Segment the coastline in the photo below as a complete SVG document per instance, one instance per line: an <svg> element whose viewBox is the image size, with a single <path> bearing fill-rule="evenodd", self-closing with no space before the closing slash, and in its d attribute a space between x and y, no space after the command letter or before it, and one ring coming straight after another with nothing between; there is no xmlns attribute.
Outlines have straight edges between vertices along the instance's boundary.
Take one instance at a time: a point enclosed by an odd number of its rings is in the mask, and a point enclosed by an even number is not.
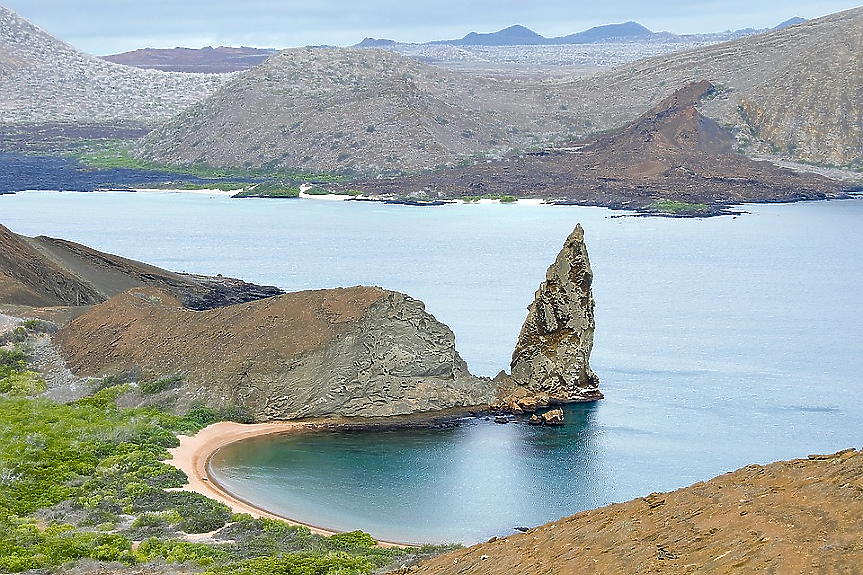
<svg viewBox="0 0 863 575"><path fill-rule="evenodd" d="M217 451L226 445L249 438L297 431L308 427L307 423L293 422L243 424L232 422L217 422L206 427L193 436L179 435L180 446L168 449L172 457L164 462L185 472L188 477L188 483L179 489L196 492L223 503L237 513L246 513L256 518L266 518L284 521L290 524L307 527L315 534L329 536L338 533L270 512L238 497L231 493L217 482L210 479L208 470L210 460Z"/></svg>
<svg viewBox="0 0 863 575"><path fill-rule="evenodd" d="M222 448L230 444L249 438L293 432L317 427L314 422L276 422L252 424L243 424L232 422L217 422L206 427L193 436L178 435L180 446L168 449L172 457L164 462L187 473L189 483L178 489L195 492L225 504L235 513L245 513L257 518L264 518L282 521L291 525L307 527L314 534L325 536L336 535L338 531L331 530L271 512L233 494L209 475L209 463L213 456ZM378 540L378 544L384 547L411 547L415 544Z"/></svg>

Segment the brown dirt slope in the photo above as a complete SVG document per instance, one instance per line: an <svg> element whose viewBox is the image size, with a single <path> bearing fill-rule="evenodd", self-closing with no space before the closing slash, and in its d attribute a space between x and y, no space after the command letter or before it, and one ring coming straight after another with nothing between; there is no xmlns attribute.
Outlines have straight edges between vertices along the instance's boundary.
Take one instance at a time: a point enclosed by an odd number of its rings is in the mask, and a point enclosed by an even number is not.
<svg viewBox="0 0 863 575"><path fill-rule="evenodd" d="M153 288L136 288L95 306L60 330L54 338L73 373L84 376L101 376L126 372L140 372L145 380L180 374L183 382L162 394L129 398L134 403L157 401L182 411L199 402L218 408L237 408L259 420L280 420L307 417L357 416L380 417L487 404L494 399L491 383L471 376L456 350L453 332L425 312L422 302L378 287L359 287L299 292L203 311L185 309L166 291Z"/></svg>
<svg viewBox="0 0 863 575"><path fill-rule="evenodd" d="M863 6L792 26L715 45L640 60L575 82L564 88L565 99L571 98L591 125L599 129L613 128L629 121L686 83L706 78L720 89L716 97L703 105L703 113L721 124L733 127L742 143L751 143L756 150L786 154L800 160L843 165L863 163L863 52Z"/></svg>
<svg viewBox="0 0 863 575"><path fill-rule="evenodd" d="M401 572L405 574L547 575L584 573L667 574L852 574L863 570L863 451L848 450L834 455L747 467L674 492L661 493L589 511L538 527L522 534L499 539L439 557Z"/></svg>
<svg viewBox="0 0 863 575"><path fill-rule="evenodd" d="M279 294L282 290L247 283L229 278L214 278L175 273L143 263L106 253L69 241L42 236L30 238L15 234L0 225L0 303L38 307L51 306L81 306L99 303L134 287L153 286L165 288L186 306L197 309L205 309Z"/></svg>
<svg viewBox="0 0 863 575"><path fill-rule="evenodd" d="M817 175L798 173L767 162L756 162L735 151L732 134L698 111L697 103L716 94L713 85L704 80L684 86L634 121L612 132L585 140L571 148L405 178L381 179L351 182L350 186L373 194L446 198L488 194L507 194L523 197L541 197L551 201L647 210L658 201L665 200L708 205L701 213L710 213L728 204L767 201L792 201L843 196L847 185Z"/></svg>

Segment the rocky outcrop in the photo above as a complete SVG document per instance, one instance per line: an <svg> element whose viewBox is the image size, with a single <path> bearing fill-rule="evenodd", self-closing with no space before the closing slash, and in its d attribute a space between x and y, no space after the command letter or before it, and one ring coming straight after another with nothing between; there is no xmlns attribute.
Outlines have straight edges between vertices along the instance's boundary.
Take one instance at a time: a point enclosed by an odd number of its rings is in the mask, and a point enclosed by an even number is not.
<svg viewBox="0 0 863 575"><path fill-rule="evenodd" d="M835 454L766 465L752 465L670 493L659 493L587 511L517 534L446 554L399 572L408 575L453 575L471 573L487 575L533 575L537 573L554 573L699 574L709 575L781 573L804 573L841 574L859 572L863 561L863 546L860 541L863 524L863 452L850 449Z"/></svg>
<svg viewBox="0 0 863 575"><path fill-rule="evenodd" d="M154 266L99 251L70 241L42 236L31 238L16 234L0 225L0 303L38 307L49 306L84 306L100 303L129 289L146 286L163 288L190 309L208 309L277 295L284 292L278 288L247 283L237 279L174 273Z"/></svg>
<svg viewBox="0 0 863 575"><path fill-rule="evenodd" d="M555 261L548 269L545 280L537 290L534 301L530 306L512 356L510 386L504 386L504 405L517 411L532 411L541 406L557 403L592 401L603 397L598 388L599 380L588 365L593 343L595 304L591 288L593 276L584 240L584 232L579 223L568 237Z"/></svg>
<svg viewBox="0 0 863 575"><path fill-rule="evenodd" d="M421 301L373 286L299 292L205 311L186 310L167 291L150 288L134 289L93 308L60 330L55 339L70 367L76 374L97 376L133 371L146 380L181 374L183 383L153 395L135 394L126 400L140 404L155 400L182 412L197 403L245 412L258 421L319 417L383 417L489 405L495 396L491 381L471 376L455 348L453 332L425 311Z"/></svg>

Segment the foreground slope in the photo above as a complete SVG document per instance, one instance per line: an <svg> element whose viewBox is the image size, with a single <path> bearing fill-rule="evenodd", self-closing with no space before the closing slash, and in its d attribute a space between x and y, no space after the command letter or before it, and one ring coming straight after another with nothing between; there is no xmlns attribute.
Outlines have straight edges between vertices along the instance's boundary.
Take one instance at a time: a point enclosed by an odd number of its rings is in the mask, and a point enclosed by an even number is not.
<svg viewBox="0 0 863 575"><path fill-rule="evenodd" d="M82 52L61 41L4 7L0 6L0 124L33 124L56 123L130 125L152 127L176 114L191 104L199 101L225 82L226 77L219 75L185 74L143 70L111 63Z"/></svg>
<svg viewBox="0 0 863 575"><path fill-rule="evenodd" d="M656 493L649 496L585 512L532 529L526 533L495 540L425 562L401 573L446 575L463 573L490 575L605 573L647 574L810 573L834 574L859 573L863 566L863 452L850 450L830 456L812 456L808 459L751 466L669 493Z"/></svg>

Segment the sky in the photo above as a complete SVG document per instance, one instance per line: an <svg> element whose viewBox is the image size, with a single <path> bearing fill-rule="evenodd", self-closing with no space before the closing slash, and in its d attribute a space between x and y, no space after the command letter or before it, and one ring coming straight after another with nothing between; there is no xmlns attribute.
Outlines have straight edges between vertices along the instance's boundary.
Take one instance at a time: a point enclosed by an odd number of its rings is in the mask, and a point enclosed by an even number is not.
<svg viewBox="0 0 863 575"><path fill-rule="evenodd" d="M858 6L854 1L830 0L715 0L686 2L625 0L414 0L242 0L0 0L1 4L77 48L99 56L146 47L160 48L216 46L220 45L276 48L328 44L341 46L354 45L366 37L387 38L410 43L459 38L472 31L493 32L517 23L548 37L566 35L604 24L635 21L655 31L694 33L772 27L792 17L814 18Z"/></svg>

